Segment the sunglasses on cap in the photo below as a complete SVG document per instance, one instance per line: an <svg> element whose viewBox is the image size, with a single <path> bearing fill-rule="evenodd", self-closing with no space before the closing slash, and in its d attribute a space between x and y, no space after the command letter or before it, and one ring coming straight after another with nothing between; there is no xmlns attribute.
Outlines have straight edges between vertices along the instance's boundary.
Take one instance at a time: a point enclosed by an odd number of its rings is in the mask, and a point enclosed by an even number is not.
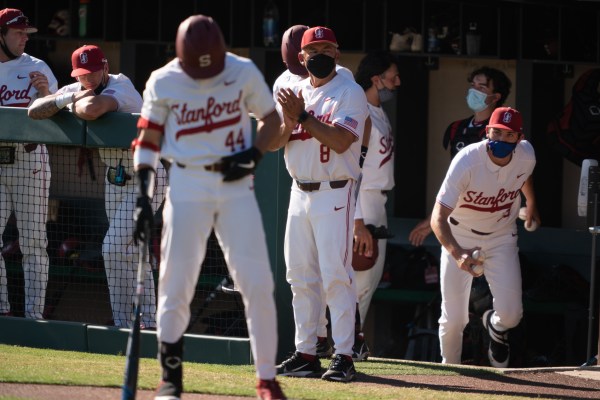
<svg viewBox="0 0 600 400"><path fill-rule="evenodd" d="M13 24L25 25L29 25L29 21L27 17L23 15L20 15L10 20L5 23L5 26L9 26Z"/></svg>

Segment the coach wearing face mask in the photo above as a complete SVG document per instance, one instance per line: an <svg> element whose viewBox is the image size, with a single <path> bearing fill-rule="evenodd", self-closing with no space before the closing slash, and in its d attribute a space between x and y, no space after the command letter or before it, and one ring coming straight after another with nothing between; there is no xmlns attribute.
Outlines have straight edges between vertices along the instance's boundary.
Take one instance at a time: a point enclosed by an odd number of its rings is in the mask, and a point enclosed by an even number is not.
<svg viewBox="0 0 600 400"><path fill-rule="evenodd" d="M288 171L293 179L284 242L284 255L287 267L287 280L291 285L295 324L295 353L278 366L278 374L300 376L319 374L322 368L316 354L317 328L321 307L321 290L325 292L330 314L332 337L336 347L334 357L321 379L346 382L355 379L355 370L352 357L353 353L356 295L353 282L354 275L351 263L356 186L360 173L359 159L366 120L369 116L365 93L359 85L337 73L335 68L339 55L338 44L333 30L318 26L306 30L302 37L299 60L308 71L309 77L290 87L279 90L277 97L283 121L280 140L276 148L285 147L285 160Z"/></svg>
<svg viewBox="0 0 600 400"><path fill-rule="evenodd" d="M486 133L485 129L494 110L504 104L510 92L511 86L511 80L501 71L492 67L483 66L471 72L467 80L470 84L466 97L467 105L475 113L467 118L452 122L446 130L443 140L443 145L446 150L449 146L452 159L463 148L472 143L478 142L486 138ZM417 224L409 234L409 241L416 246L420 246L428 235L432 232L430 225L430 216Z"/></svg>

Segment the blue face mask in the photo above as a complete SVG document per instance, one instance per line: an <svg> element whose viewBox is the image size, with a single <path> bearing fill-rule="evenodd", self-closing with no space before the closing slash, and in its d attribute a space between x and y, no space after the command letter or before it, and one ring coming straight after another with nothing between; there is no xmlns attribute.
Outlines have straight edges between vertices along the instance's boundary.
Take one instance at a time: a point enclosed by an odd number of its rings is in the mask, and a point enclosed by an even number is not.
<svg viewBox="0 0 600 400"><path fill-rule="evenodd" d="M469 108L475 112L479 112L485 110L488 106L486 102L488 95L484 93L473 88L470 88L466 99L468 104Z"/></svg>
<svg viewBox="0 0 600 400"><path fill-rule="evenodd" d="M488 140L488 145L493 155L498 158L504 158L508 156L516 147L518 143L511 143L502 141L498 141Z"/></svg>

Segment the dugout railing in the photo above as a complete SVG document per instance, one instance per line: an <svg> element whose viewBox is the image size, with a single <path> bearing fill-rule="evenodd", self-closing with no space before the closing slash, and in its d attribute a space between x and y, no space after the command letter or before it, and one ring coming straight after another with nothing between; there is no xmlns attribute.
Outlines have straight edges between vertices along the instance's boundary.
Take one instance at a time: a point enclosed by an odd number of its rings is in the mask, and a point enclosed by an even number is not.
<svg viewBox="0 0 600 400"><path fill-rule="evenodd" d="M117 354L125 352L127 331L113 326L108 286L102 254L102 242L108 227L108 219L105 212L105 164L118 166L119 160L102 160L97 149L127 149L136 134L137 115L112 112L94 121L83 121L65 110L46 120L31 120L23 108L0 107L0 143L45 143L48 148L52 178L50 189L47 231L50 263L44 320L36 321L23 318L24 297L23 288L24 282L16 224L13 216L2 230L3 240L2 253L5 260L12 317L0 317L0 342L5 343ZM186 335L186 358L208 362L231 363L250 363L251 359L242 305L238 298L220 288L228 275L221 251L215 239L211 237L192 307L192 320ZM289 290L278 290L285 282L285 269L277 242L282 243L281 213L287 209L287 201L278 195L281 187L284 198L289 189L288 183L280 184L287 176L278 154L274 153L265 158L256 176L255 188L262 212L277 289L280 337L294 338L291 318L281 314L291 313L286 306L291 304ZM158 228L151 244L151 263L155 281L157 281L160 236ZM144 332L143 352L145 356L154 357L156 353L155 333L150 330ZM135 281L124 276L122 285L135 285ZM155 217L160 228L160 211Z"/></svg>

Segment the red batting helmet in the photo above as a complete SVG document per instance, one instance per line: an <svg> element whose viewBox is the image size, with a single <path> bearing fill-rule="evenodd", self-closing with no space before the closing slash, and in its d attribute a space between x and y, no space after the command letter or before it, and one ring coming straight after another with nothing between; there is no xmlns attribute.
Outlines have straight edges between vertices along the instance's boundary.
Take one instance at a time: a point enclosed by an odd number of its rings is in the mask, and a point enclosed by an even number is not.
<svg viewBox="0 0 600 400"><path fill-rule="evenodd" d="M301 43L304 32L309 29L308 26L302 25L294 25L286 30L283 35L281 49L282 58L288 69L293 74L301 76L307 76L308 72L304 66L299 63L298 54L301 50Z"/></svg>
<svg viewBox="0 0 600 400"><path fill-rule="evenodd" d="M363 254L364 255L360 255L355 251L353 251L352 266L355 271L363 271L371 269L374 265L376 261L379 254L378 245L378 240L373 238L373 249L372 253L373 253L371 257L367 257Z"/></svg>
<svg viewBox="0 0 600 400"><path fill-rule="evenodd" d="M220 73L224 70L226 49L225 42L219 25L211 17L203 15L194 15L183 21L179 26L176 39L176 53L182 68L189 76L195 79L206 79L211 78Z"/></svg>

